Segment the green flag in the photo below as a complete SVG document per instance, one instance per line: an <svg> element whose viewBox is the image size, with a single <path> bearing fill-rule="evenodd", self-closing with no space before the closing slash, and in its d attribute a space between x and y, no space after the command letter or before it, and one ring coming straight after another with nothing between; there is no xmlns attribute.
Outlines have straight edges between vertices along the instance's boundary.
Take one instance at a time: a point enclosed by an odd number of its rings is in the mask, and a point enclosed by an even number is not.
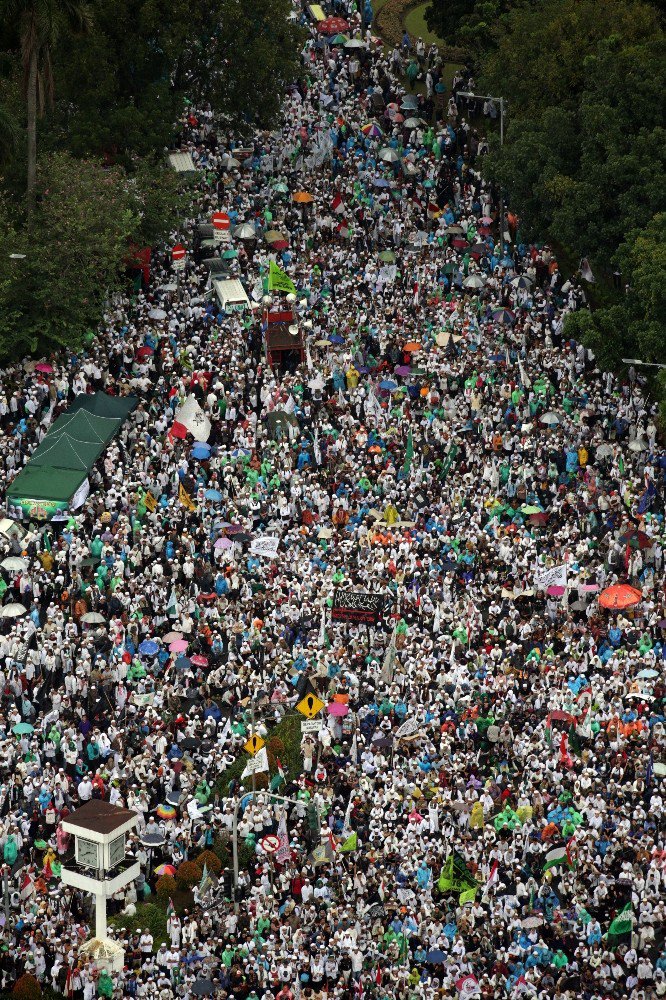
<svg viewBox="0 0 666 1000"><path fill-rule="evenodd" d="M339 848L340 853L353 851L357 850L357 844L358 838L356 832L352 832Z"/></svg>
<svg viewBox="0 0 666 1000"><path fill-rule="evenodd" d="M438 882L438 887L441 892L448 892L453 886L453 858L451 855L446 861L440 875Z"/></svg>
<svg viewBox="0 0 666 1000"><path fill-rule="evenodd" d="M268 286L269 290L296 294L296 287L287 275L275 262L271 261L269 269Z"/></svg>
<svg viewBox="0 0 666 1000"><path fill-rule="evenodd" d="M460 893L459 898L459 903L461 906L468 902L470 903L474 902L477 890L477 886L466 890Z"/></svg>
<svg viewBox="0 0 666 1000"><path fill-rule="evenodd" d="M609 943L615 943L624 935L631 933L634 921L631 902L628 902L619 912L611 923L608 931L607 938Z"/></svg>

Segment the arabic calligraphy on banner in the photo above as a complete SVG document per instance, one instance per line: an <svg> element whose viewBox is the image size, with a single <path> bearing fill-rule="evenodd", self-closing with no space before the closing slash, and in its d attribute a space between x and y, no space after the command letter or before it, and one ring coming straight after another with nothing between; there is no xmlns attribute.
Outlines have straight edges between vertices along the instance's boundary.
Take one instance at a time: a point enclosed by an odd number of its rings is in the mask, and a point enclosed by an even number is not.
<svg viewBox="0 0 666 1000"><path fill-rule="evenodd" d="M358 622L370 625L378 625L385 603L385 598L381 595L360 592L336 590L334 594L332 612L332 620Z"/></svg>

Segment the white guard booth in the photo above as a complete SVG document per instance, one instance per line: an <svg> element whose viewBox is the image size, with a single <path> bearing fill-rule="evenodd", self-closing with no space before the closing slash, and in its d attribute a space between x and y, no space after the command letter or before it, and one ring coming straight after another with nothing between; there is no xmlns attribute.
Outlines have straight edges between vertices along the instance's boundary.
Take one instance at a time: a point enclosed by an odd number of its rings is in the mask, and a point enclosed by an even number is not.
<svg viewBox="0 0 666 1000"><path fill-rule="evenodd" d="M91 800L63 819L62 828L75 838L74 857L63 862L62 879L64 883L95 895L96 936L83 947L98 963L117 971L123 967L124 953L120 946L107 938L106 900L140 876L140 862L125 858L126 836L137 824L137 813L99 800Z"/></svg>

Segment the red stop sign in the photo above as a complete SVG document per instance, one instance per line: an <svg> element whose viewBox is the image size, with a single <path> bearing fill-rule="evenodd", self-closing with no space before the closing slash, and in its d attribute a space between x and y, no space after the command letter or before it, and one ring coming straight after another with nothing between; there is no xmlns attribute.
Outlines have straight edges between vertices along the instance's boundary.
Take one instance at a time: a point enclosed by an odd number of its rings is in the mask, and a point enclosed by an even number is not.
<svg viewBox="0 0 666 1000"><path fill-rule="evenodd" d="M212 224L216 230L227 231L230 229L230 218L226 213L218 211L212 214Z"/></svg>
<svg viewBox="0 0 666 1000"><path fill-rule="evenodd" d="M171 255L173 261L179 261L183 260L186 255L186 250L182 245L178 244L172 248Z"/></svg>

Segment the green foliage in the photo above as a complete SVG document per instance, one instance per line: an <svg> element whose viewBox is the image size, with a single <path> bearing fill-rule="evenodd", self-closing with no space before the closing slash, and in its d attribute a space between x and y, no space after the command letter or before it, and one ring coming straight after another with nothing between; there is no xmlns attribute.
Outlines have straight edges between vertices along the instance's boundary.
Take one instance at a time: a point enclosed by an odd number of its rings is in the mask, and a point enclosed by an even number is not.
<svg viewBox="0 0 666 1000"><path fill-rule="evenodd" d="M109 290L117 285L130 238L139 230L139 218L134 197L128 189L121 172L87 161L78 161L62 152L42 161L38 179L38 198L33 221L33 236L20 229L6 202L0 202L0 243L26 255L22 261L3 261L0 265L0 305L2 312L0 331L0 357L15 356L26 350L49 349L59 345L79 345L87 328L96 323Z"/></svg>
<svg viewBox="0 0 666 1000"><path fill-rule="evenodd" d="M135 916L131 916L120 914L111 918L109 922L118 929L125 929L130 932L134 932L137 928L148 929L154 940L153 948L156 952L160 945L167 942L167 927L166 905L153 902L145 903L137 903Z"/></svg>
<svg viewBox="0 0 666 1000"><path fill-rule="evenodd" d="M279 739L283 747L283 752L277 754L284 769L287 781L295 777L302 770L302 761L300 751L300 744L301 736L300 725L302 718L301 714L296 713L286 716L269 734L267 741L269 748L273 739ZM217 788L221 795L227 795L229 784L234 779L238 781L247 763L247 755L243 752L231 766L221 774L216 784ZM274 776L275 767L271 772L271 777ZM244 779L247 786L249 779ZM272 750L268 755L270 760Z"/></svg>
<svg viewBox="0 0 666 1000"><path fill-rule="evenodd" d="M439 0L432 0L425 13L425 19L431 31L447 42L459 44L465 47L472 53L480 54L496 44L501 16L516 6L520 6L526 0L450 0L446 2Z"/></svg>
<svg viewBox="0 0 666 1000"><path fill-rule="evenodd" d="M201 872L197 864L192 861L183 861L176 871L175 880L178 887L181 891L191 888L199 883L201 876Z"/></svg>
<svg viewBox="0 0 666 1000"><path fill-rule="evenodd" d="M298 74L299 29L287 19L291 6L289 0L271 0L249 5L239 0L96 0L93 31L73 48L64 46L56 52L56 75L62 98L52 127L66 132L72 149L79 156L102 150L117 156L133 151L145 156L171 144L175 122L189 98L198 104L208 102L235 126L270 125L275 119L285 86Z"/></svg>
<svg viewBox="0 0 666 1000"><path fill-rule="evenodd" d="M173 875L162 875L157 881L155 887L156 894L160 902L167 902L174 895L177 890L177 884Z"/></svg>
<svg viewBox="0 0 666 1000"><path fill-rule="evenodd" d="M666 364L666 212L655 216L645 228L632 231L620 247L614 259L629 289L621 302L592 312L585 310L571 315L566 319L565 334L581 340L593 350L601 366L610 369L620 367L622 357L635 357L649 363ZM666 385L662 374L653 377L652 388L662 400L662 422L666 422Z"/></svg>
<svg viewBox="0 0 666 1000"><path fill-rule="evenodd" d="M656 9L638 0L611 0L601 5L592 0L541 0L533 5L516 7L501 20L497 48L486 56L479 85L481 91L502 94L508 103L508 125L505 147L495 148L487 166L491 176L505 187L525 235L547 237L576 253L608 262L629 230L644 225L666 206L666 173L664 158L663 94L666 76L662 52L664 35Z"/></svg>
<svg viewBox="0 0 666 1000"><path fill-rule="evenodd" d="M208 850L205 850L194 860L201 874L205 866L210 874L218 875L222 867L220 859L214 851Z"/></svg>

